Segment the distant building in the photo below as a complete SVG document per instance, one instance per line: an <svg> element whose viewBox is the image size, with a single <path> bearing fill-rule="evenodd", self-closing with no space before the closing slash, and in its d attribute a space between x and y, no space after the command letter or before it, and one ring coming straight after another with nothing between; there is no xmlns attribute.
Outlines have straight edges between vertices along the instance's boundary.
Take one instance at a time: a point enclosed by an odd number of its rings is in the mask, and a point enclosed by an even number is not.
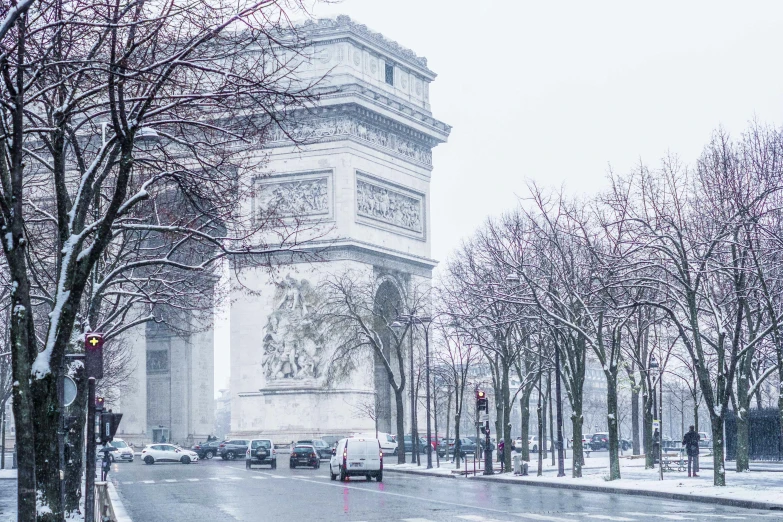
<svg viewBox="0 0 783 522"><path fill-rule="evenodd" d="M231 395L228 389L219 390L220 395L215 401L215 424L214 435L220 439L224 438L229 434L231 423Z"/></svg>

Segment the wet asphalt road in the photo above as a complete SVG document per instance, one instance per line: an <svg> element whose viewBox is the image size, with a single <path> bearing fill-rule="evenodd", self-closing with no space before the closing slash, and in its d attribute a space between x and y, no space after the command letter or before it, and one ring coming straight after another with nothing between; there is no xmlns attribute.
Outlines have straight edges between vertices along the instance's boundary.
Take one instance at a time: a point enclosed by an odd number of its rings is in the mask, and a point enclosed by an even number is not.
<svg viewBox="0 0 783 522"><path fill-rule="evenodd" d="M246 470L243 461L226 462L219 459L189 465L175 464L146 465L140 462L114 464L110 477L115 484L126 509L134 522L170 521L175 522L292 521L321 522L344 521L425 522L466 521L479 522L522 521L527 520L555 522L606 521L624 522L649 521L783 520L783 514L770 512L631 496L590 493L458 479L427 477L387 472L382 483L354 479L348 483L330 481L327 461L318 469L288 469L286 455L281 455L279 468L273 471L266 467Z"/></svg>

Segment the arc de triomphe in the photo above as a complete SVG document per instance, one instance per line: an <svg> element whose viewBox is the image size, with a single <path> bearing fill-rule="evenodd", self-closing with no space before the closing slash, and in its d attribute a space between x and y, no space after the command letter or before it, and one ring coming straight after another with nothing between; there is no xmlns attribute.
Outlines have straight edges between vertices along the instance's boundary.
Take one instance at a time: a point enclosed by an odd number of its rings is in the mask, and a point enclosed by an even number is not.
<svg viewBox="0 0 783 522"><path fill-rule="evenodd" d="M428 87L435 77L425 59L344 16L305 23L301 28L311 45L307 52L310 58L301 73L317 78L325 75L329 93L321 98L318 108L290 129L291 134L308 138L306 146L296 146L281 132L271 137L268 170L273 174L257 179L256 204L275 204L306 210L304 217L328 224L330 230L317 244L322 262L290 263L272 274L261 268L238 268L232 271L232 291L230 312L231 436L266 435L281 441L307 436L336 434L375 429L371 418L357 414L359 404L377 398L380 431L391 432L393 406L383 371L357 371L349 380L327 387L324 378L329 342L307 333L315 289L327 274L350 269L374 279L380 304L402 299L413 286L428 285L435 263L431 258L429 207L432 148L447 140L451 127L432 117Z"/></svg>

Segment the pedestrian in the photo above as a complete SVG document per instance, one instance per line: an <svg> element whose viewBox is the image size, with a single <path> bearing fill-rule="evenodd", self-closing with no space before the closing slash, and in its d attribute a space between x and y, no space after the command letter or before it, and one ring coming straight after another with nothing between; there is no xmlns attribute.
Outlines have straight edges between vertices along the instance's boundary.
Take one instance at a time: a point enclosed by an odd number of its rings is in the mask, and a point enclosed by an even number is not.
<svg viewBox="0 0 783 522"><path fill-rule="evenodd" d="M657 427L656 427L653 434L653 459L654 463L658 461L655 460L659 458L658 462L663 462L659 460L662 458L661 452L660 435Z"/></svg>
<svg viewBox="0 0 783 522"><path fill-rule="evenodd" d="M162 443L166 443L166 439L165 436L161 436L161 438L160 442Z"/></svg>
<svg viewBox="0 0 783 522"><path fill-rule="evenodd" d="M683 437L682 443L687 452L688 460L688 477L698 477L697 473L698 471L698 465L699 445L700 437L699 433L695 431L695 427L691 425L688 432ZM693 466L693 473L692 470L692 464Z"/></svg>
<svg viewBox="0 0 783 522"><path fill-rule="evenodd" d="M103 451L104 454L102 462L101 471L101 481L106 481L109 470L110 472L111 460L108 451Z"/></svg>
<svg viewBox="0 0 783 522"><path fill-rule="evenodd" d="M505 449L504 439L501 439L498 443L498 457L501 464L501 472L503 472L504 456L504 447Z"/></svg>

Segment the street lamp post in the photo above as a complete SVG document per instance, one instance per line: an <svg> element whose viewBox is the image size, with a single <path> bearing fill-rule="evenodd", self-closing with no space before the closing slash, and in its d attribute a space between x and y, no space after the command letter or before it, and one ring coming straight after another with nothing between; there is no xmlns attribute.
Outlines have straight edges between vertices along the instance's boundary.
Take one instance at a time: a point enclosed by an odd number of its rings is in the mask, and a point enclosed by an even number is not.
<svg viewBox="0 0 783 522"><path fill-rule="evenodd" d="M426 419L427 438L426 442L427 454L427 469L432 469L432 439L431 428L430 371L429 348L429 327L432 321L430 317L409 314L399 316L392 324L392 328L398 328L405 324L413 325L420 324L424 326L425 340L425 353ZM416 452L416 433L413 433L413 426L415 426L415 396L412 379L413 373L413 345L411 339L410 354L411 371L412 421L412 449Z"/></svg>

